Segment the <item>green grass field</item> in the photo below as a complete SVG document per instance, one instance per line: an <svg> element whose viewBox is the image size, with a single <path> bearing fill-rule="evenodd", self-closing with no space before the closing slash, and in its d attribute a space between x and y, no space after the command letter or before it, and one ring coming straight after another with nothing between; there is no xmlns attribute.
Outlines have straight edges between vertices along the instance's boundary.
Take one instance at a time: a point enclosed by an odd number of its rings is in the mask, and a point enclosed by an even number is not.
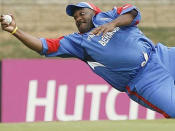
<svg viewBox="0 0 175 131"><path fill-rule="evenodd" d="M174 131L175 129L175 120L168 120L162 119L164 120L138 120L110 121L88 121L68 122L43 122L29 123L9 124L0 124L0 131Z"/></svg>
<svg viewBox="0 0 175 131"><path fill-rule="evenodd" d="M115 121L88 121L66 122L46 122L24 123L0 123L0 131L175 131L175 120L167 119L160 120L137 120ZM15 4L4 5L3 9L5 13L8 12L12 12L16 17L17 22L19 27L34 35L38 37L47 37L51 38L62 35L66 34L75 29L72 19L66 16L63 8L65 9L65 5L58 5L54 4L48 5L39 5L35 4L24 5L26 4ZM140 7L142 15L142 19L141 23L142 27L141 29L144 33L147 36L155 43L161 42L168 46L175 46L175 27L169 27L169 25L174 26L175 15L174 14L175 9L175 5L171 5L167 4L161 5L152 4L150 5L137 5ZM0 59L15 58L43 58L43 57L21 44L18 40L9 34L0 30ZM114 5L106 5L102 4L101 7L105 10L111 9ZM60 21L55 22L55 18L62 18L58 20ZM12 0L19 3L19 0ZM157 27L159 28L152 28Z"/></svg>

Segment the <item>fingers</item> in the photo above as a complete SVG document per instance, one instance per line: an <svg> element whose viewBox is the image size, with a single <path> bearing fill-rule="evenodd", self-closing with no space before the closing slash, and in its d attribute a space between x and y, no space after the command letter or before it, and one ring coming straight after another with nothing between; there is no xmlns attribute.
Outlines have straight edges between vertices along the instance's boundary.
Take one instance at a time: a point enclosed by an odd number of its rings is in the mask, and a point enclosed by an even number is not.
<svg viewBox="0 0 175 131"><path fill-rule="evenodd" d="M4 15L2 13L0 17L0 22L3 22L4 20ZM14 20L14 16L11 14L6 14L9 15L13 18L11 19Z"/></svg>
<svg viewBox="0 0 175 131"><path fill-rule="evenodd" d="M1 29L4 30L9 26L9 25L2 23L1 24Z"/></svg>
<svg viewBox="0 0 175 131"><path fill-rule="evenodd" d="M5 23L3 16L5 15L1 15L0 20L2 28L5 28L9 26L7 23L6 21Z"/></svg>
<svg viewBox="0 0 175 131"><path fill-rule="evenodd" d="M115 27L110 24L105 24L107 25L103 25L98 27L91 31L92 34L99 36L99 35L103 35L103 36L108 32L109 32L113 31Z"/></svg>
<svg viewBox="0 0 175 131"><path fill-rule="evenodd" d="M1 14L0 18L0 22L4 21L3 20L3 15Z"/></svg>
<svg viewBox="0 0 175 131"><path fill-rule="evenodd" d="M97 35L101 29L101 25L100 27L98 27L94 29L93 29L91 33L95 35Z"/></svg>
<svg viewBox="0 0 175 131"><path fill-rule="evenodd" d="M96 34L98 36L102 34L103 36L103 31L106 29L103 28L99 30L98 31Z"/></svg>
<svg viewBox="0 0 175 131"><path fill-rule="evenodd" d="M105 32L106 34L107 30L105 27L101 26L96 28L91 32L91 33L98 36L102 34L103 36Z"/></svg>
<svg viewBox="0 0 175 131"><path fill-rule="evenodd" d="M10 15L12 18L13 21L15 19L13 15L11 14L7 14Z"/></svg>
<svg viewBox="0 0 175 131"><path fill-rule="evenodd" d="M16 26L15 20L13 15L11 14L7 14L10 15L12 17L12 21L9 23L6 19L5 21L4 14L3 16L1 13L0 18L1 29L8 32L12 32Z"/></svg>
<svg viewBox="0 0 175 131"><path fill-rule="evenodd" d="M5 20L4 15L1 14L0 17L0 21L1 29L10 33L13 32L14 28L15 30L16 25L13 15L9 14L7 15L10 15L12 17L12 21L10 20L11 21L9 24L9 21Z"/></svg>
<svg viewBox="0 0 175 131"><path fill-rule="evenodd" d="M1 22L2 27L8 27L9 25L5 22Z"/></svg>
<svg viewBox="0 0 175 131"><path fill-rule="evenodd" d="M103 37L107 32L111 32L111 30L107 29L106 28L103 32Z"/></svg>

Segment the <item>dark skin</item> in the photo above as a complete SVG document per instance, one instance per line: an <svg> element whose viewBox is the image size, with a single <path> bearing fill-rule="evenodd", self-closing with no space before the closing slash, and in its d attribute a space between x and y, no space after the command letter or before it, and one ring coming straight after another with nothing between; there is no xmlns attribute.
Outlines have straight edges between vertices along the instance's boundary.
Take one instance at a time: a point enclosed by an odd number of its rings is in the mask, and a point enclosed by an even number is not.
<svg viewBox="0 0 175 131"><path fill-rule="evenodd" d="M96 13L92 10L88 8L78 8L74 11L74 15L73 16L77 27L80 33L86 33L90 31L91 30L92 30L91 33L96 35L100 35L102 33L103 35L114 30L114 28L122 26L125 26L131 24L131 23L136 16L137 15L137 11L136 10L132 10L131 12L124 14L120 16L116 19L111 22L98 27L94 29L93 30L94 26L92 20L92 18L95 14Z"/></svg>
<svg viewBox="0 0 175 131"><path fill-rule="evenodd" d="M131 12L124 14L120 16L116 19L109 23L103 25L96 28L94 28L94 26L92 22L92 18L95 14L96 13L92 10L88 8L80 8L74 11L74 17L76 24L77 27L80 33L85 33L90 31L95 35L105 34L114 30L114 28L131 24L131 23L137 14L137 12L136 10L132 10ZM41 40L40 39L25 32L18 28L18 30L13 35L18 39L25 45L29 48L39 53L41 53L43 49ZM10 33L15 29L16 25L15 19L14 19L13 15L11 15L13 20L12 19L12 23L8 25L4 20L3 15L0 16L0 21L2 30L6 31Z"/></svg>
<svg viewBox="0 0 175 131"><path fill-rule="evenodd" d="M33 50L39 53L41 53L43 48L42 45L42 43L40 39L25 32L18 28L18 29L14 35L15 37L21 41L24 45ZM6 31L10 33L13 32L13 31L17 25L16 24L15 19L13 15L9 15L12 17L12 23L11 23L8 25L4 20L3 15L1 15L0 18L1 26L2 30Z"/></svg>
<svg viewBox="0 0 175 131"><path fill-rule="evenodd" d="M76 8L78 9L74 10L74 14L73 16L77 27L80 33L84 33L89 32L93 27L94 29L94 26L92 22L92 18L95 14L96 13L92 10L88 8Z"/></svg>

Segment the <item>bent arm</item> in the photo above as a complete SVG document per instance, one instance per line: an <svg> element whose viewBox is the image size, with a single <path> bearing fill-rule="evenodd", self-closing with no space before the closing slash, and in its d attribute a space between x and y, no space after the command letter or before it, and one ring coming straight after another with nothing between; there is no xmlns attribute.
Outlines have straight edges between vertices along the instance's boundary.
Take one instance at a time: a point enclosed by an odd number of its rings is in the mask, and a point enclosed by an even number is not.
<svg viewBox="0 0 175 131"><path fill-rule="evenodd" d="M114 9L106 13L109 17L113 19L111 22L107 23L96 28L92 31L93 34L98 35L103 34L103 35L107 33L107 32L111 32L115 29L114 28L118 27L127 26L134 26L138 24L141 18L140 13L136 8L136 7L129 4L126 4L126 5L116 8L118 7L112 8Z"/></svg>
<svg viewBox="0 0 175 131"><path fill-rule="evenodd" d="M111 22L115 27L126 26L131 24L136 16L137 16L138 13L135 9L125 14L121 15L117 18Z"/></svg>
<svg viewBox="0 0 175 131"><path fill-rule="evenodd" d="M111 22L98 27L94 29L91 33L95 35L100 35L102 33L104 35L108 32L110 32L114 30L114 28L118 27L131 25L131 23L132 23L134 19L137 15L137 13L138 13L135 9L131 11L126 13L119 16Z"/></svg>

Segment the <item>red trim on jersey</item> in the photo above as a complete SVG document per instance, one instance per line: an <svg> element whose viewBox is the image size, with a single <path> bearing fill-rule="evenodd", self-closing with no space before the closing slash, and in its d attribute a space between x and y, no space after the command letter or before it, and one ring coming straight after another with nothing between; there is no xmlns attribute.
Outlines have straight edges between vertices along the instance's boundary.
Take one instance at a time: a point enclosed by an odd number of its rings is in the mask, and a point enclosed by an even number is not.
<svg viewBox="0 0 175 131"><path fill-rule="evenodd" d="M101 12L101 8L100 10L98 7L91 3L87 2L93 9L95 11L95 15L96 15Z"/></svg>
<svg viewBox="0 0 175 131"><path fill-rule="evenodd" d="M121 7L117 7L117 14L119 14L120 15L122 11L128 8L129 8L133 6L130 4L126 4Z"/></svg>
<svg viewBox="0 0 175 131"><path fill-rule="evenodd" d="M117 7L117 14L119 14L120 15L123 9L123 7Z"/></svg>
<svg viewBox="0 0 175 131"><path fill-rule="evenodd" d="M60 40L64 38L65 37L60 37L56 39L46 39L47 45L48 45L48 49L47 54L56 52L58 49L60 45Z"/></svg>
<svg viewBox="0 0 175 131"><path fill-rule="evenodd" d="M135 24L135 25L139 24L140 21L138 19Z"/></svg>
<svg viewBox="0 0 175 131"><path fill-rule="evenodd" d="M125 4L123 7L123 9L126 9L132 7L134 5L129 4Z"/></svg>
<svg viewBox="0 0 175 131"><path fill-rule="evenodd" d="M160 113L166 118L171 118L169 115L154 105L141 96L135 92L131 91L129 86L126 86L126 88L128 92L130 95L134 95L145 103L152 108Z"/></svg>

